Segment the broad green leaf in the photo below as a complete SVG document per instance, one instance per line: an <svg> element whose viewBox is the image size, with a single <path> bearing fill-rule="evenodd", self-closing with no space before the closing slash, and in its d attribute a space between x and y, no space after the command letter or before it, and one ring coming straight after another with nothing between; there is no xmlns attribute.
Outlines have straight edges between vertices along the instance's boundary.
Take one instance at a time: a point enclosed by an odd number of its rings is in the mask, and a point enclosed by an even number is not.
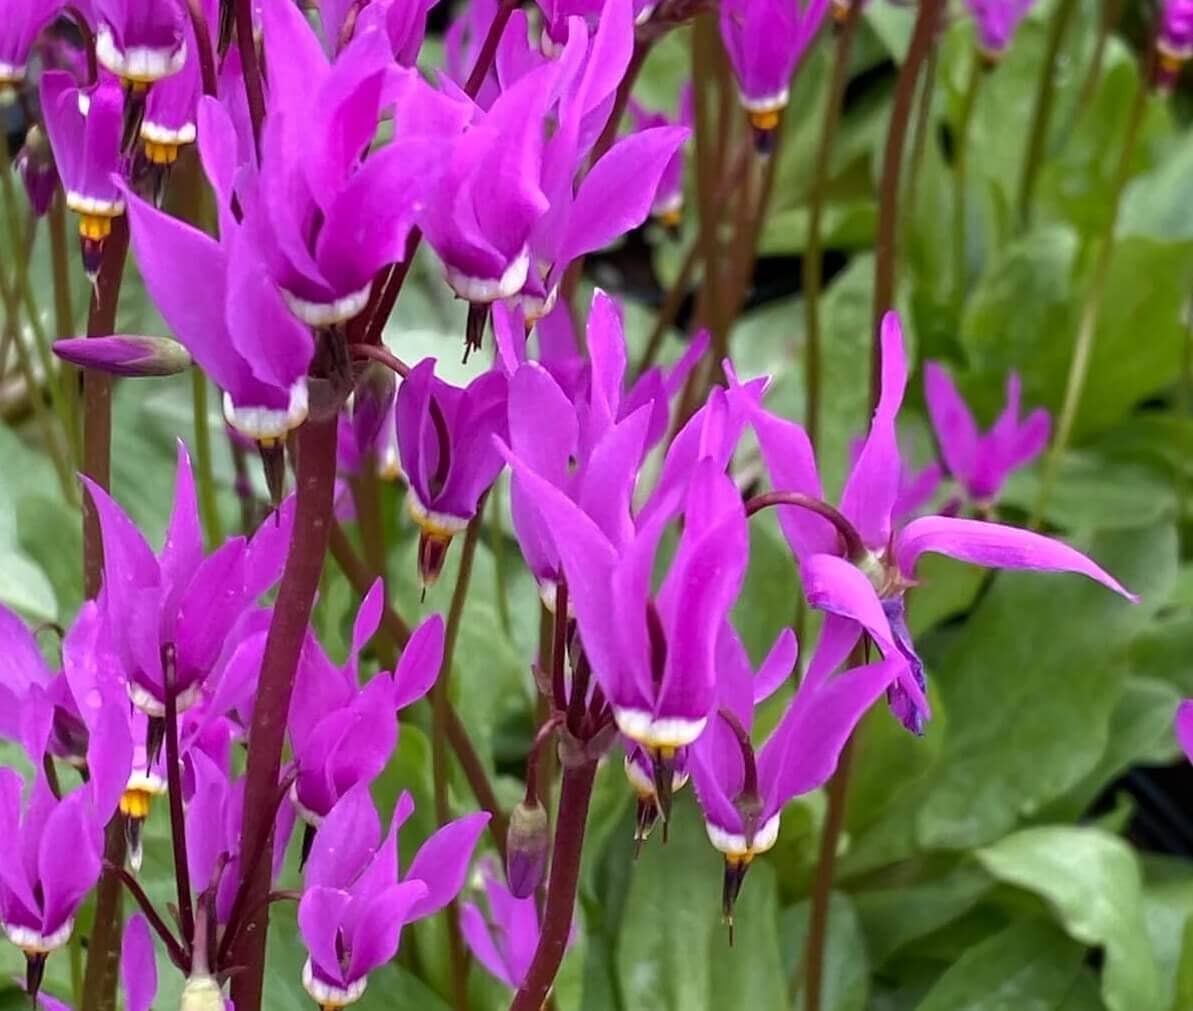
<svg viewBox="0 0 1193 1011"><path fill-rule="evenodd" d="M729 946L725 930L713 930L710 940L707 962L711 968L710 1008L781 1008L786 1000L786 981L784 977L785 954L780 949L779 913L776 881L773 869L766 862L756 862L749 872L736 908L733 945Z"/></svg>
<svg viewBox="0 0 1193 1011"><path fill-rule="evenodd" d="M1121 655L1148 618L1149 605L1132 605L1097 584L1076 575L1000 572L987 595L950 647L940 657L929 656L929 677L938 682L949 717L949 731L935 777L916 805L917 839L924 848L959 849L991 842L1081 780L1096 764L1105 750L1109 722L1127 673ZM1175 576L1175 536L1171 525L1102 535L1093 540L1091 554L1147 600L1165 598Z"/></svg>
<svg viewBox="0 0 1193 1011"><path fill-rule="evenodd" d="M1124 194L1116 230L1119 236L1145 236L1157 239L1184 242L1193 240L1193 206L1188 199L1187 182L1193 172L1193 139L1186 133L1167 153L1166 157L1152 170L1134 178Z"/></svg>
<svg viewBox="0 0 1193 1011"><path fill-rule="evenodd" d="M980 869L967 865L961 865L940 877L915 884L856 893L852 897L864 934L873 965L879 969L887 959L906 946L952 922L970 910L991 887L991 880Z"/></svg>
<svg viewBox="0 0 1193 1011"><path fill-rule="evenodd" d="M849 897L839 892L833 892L829 905L821 1006L826 1011L859 1011L866 1007L870 983L870 962L865 940L858 916ZM785 964L789 965L792 979L803 979L810 909L810 902L806 900L784 911L782 932ZM802 987L794 1005L795 1011L801 1011L806 1006Z"/></svg>
<svg viewBox="0 0 1193 1011"><path fill-rule="evenodd" d="M717 854L708 844L698 811L690 797L682 796L675 804L670 839L666 848L653 839L636 862L616 947L617 974L624 1006L639 1011L704 1011L711 1008L712 985L708 954L715 934L725 935L719 923L721 867Z"/></svg>
<svg viewBox="0 0 1193 1011"><path fill-rule="evenodd" d="M1084 955L1082 948L1047 921L1029 920L1014 924L968 951L945 972L918 1007L916 1011L1053 1011L1068 995L1080 970Z"/></svg>
<svg viewBox="0 0 1193 1011"><path fill-rule="evenodd" d="M1065 826L1046 826L1019 831L976 853L980 862L995 878L1039 894L1054 908L1069 936L1086 944L1104 947L1103 996L1110 1011L1158 1011L1162 1007L1157 968L1147 937L1140 870L1134 852L1125 842L1100 830Z"/></svg>

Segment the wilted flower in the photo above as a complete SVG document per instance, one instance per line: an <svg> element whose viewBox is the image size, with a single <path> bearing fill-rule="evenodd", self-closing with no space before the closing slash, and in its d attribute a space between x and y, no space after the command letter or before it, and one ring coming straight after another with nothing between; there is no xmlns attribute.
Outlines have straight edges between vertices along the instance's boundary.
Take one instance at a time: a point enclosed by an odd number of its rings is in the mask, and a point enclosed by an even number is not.
<svg viewBox="0 0 1193 1011"><path fill-rule="evenodd" d="M974 417L947 373L935 362L925 364L925 395L935 435L948 472L961 486L972 503L981 511L987 510L996 499L1007 477L1014 471L1035 459L1047 444L1051 427L1049 413L1041 407L1020 421L1021 382L1017 374L1011 373L1006 380L1006 407L991 429L984 434L979 432Z"/></svg>

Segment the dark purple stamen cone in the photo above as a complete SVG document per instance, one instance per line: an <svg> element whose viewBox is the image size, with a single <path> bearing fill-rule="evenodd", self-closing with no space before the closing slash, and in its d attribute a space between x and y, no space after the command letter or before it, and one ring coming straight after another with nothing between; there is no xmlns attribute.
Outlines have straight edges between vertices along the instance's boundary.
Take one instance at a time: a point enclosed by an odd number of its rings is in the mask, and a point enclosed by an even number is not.
<svg viewBox="0 0 1193 1011"><path fill-rule="evenodd" d="M304 825L301 844L300 859L299 867L300 871L304 869L311 852L317 833L317 828L311 824Z"/></svg>
<svg viewBox="0 0 1193 1011"><path fill-rule="evenodd" d="M506 875L511 893L515 898L524 899L532 895L544 878L550 839L550 833L546 811L540 803L527 804L523 801L516 805L511 814L507 838Z"/></svg>
<svg viewBox="0 0 1193 1011"><path fill-rule="evenodd" d="M420 533L418 559L419 573L424 591L434 585L440 574L444 565L451 538L424 531Z"/></svg>
<svg viewBox="0 0 1193 1011"><path fill-rule="evenodd" d="M735 920L735 907L744 879L749 868L749 860L727 856L724 863L722 906L723 919L729 930L729 943L733 945Z"/></svg>
<svg viewBox="0 0 1193 1011"><path fill-rule="evenodd" d="M470 353L474 350L479 351L483 345L483 337L489 314L489 303L470 303L467 317L465 347L463 361L467 363Z"/></svg>
<svg viewBox="0 0 1193 1011"><path fill-rule="evenodd" d="M26 952L26 990L34 1007L38 1006L37 996L40 990L43 980L47 958L47 954L43 952L33 953Z"/></svg>
<svg viewBox="0 0 1193 1011"><path fill-rule="evenodd" d="M670 819L674 782L675 760L675 754L673 750L658 749L652 752L653 775L657 810L664 823L664 828Z"/></svg>
<svg viewBox="0 0 1193 1011"><path fill-rule="evenodd" d="M83 266L87 277L94 283L98 275L103 258L104 246L104 240L91 238L83 236L80 241Z"/></svg>
<svg viewBox="0 0 1193 1011"><path fill-rule="evenodd" d="M649 837L659 817L658 807L653 797L646 795L638 795L634 839L634 857L637 858L643 844Z"/></svg>
<svg viewBox="0 0 1193 1011"><path fill-rule="evenodd" d="M285 486L285 445L283 441L276 440L258 442L258 447L272 506L276 509L280 504L284 496Z"/></svg>

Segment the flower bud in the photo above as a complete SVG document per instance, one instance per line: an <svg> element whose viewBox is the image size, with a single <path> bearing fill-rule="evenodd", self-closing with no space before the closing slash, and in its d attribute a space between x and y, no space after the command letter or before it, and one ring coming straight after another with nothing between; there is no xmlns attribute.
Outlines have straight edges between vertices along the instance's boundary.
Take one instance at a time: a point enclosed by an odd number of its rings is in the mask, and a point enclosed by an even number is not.
<svg viewBox="0 0 1193 1011"><path fill-rule="evenodd" d="M57 340L52 347L57 356L73 364L127 377L169 376L183 372L193 363L190 355L182 345L170 338L136 335L119 335L106 337L83 337Z"/></svg>
<svg viewBox="0 0 1193 1011"><path fill-rule="evenodd" d="M17 158L17 164L32 210L37 217L41 217L49 210L58 184L58 174L47 138L41 128L34 123L27 131L25 142Z"/></svg>
<svg viewBox="0 0 1193 1011"><path fill-rule="evenodd" d="M542 805L536 801L532 805L522 801L514 808L511 816L507 838L506 877L514 898L523 899L532 895L544 877L550 840L550 835L547 814Z"/></svg>
<svg viewBox="0 0 1193 1011"><path fill-rule="evenodd" d="M352 410L352 426L357 445L362 453L375 447L387 418L393 424L391 411L396 393L396 378L392 370L378 362L368 362L355 388Z"/></svg>

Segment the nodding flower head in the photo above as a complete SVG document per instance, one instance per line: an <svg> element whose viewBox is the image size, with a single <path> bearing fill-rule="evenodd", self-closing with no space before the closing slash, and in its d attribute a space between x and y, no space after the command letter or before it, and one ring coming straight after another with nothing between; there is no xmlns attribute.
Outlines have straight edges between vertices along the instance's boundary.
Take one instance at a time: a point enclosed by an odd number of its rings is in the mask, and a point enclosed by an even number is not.
<svg viewBox="0 0 1193 1011"><path fill-rule="evenodd" d="M143 91L151 84L180 71L186 62L188 49L185 26L188 19L183 0L93 0L96 19L96 54L101 64L128 83L133 90Z"/></svg>
<svg viewBox="0 0 1193 1011"><path fill-rule="evenodd" d="M669 229L677 229L682 221L683 205L683 183L684 155L681 147L676 149L664 167L651 207L651 214L660 224ZM632 101L631 109L636 130L669 125L673 122L686 128L692 128L694 115L692 85L686 84L681 92L677 118L673 121L661 113L652 113Z"/></svg>
<svg viewBox="0 0 1193 1011"><path fill-rule="evenodd" d="M0 24L0 96L24 82L31 48L41 31L53 20L61 6L61 0L12 0L5 4L4 16Z"/></svg>
<svg viewBox="0 0 1193 1011"><path fill-rule="evenodd" d="M195 141L197 133L197 103L202 90L198 41L190 18L184 24L186 47L185 61L177 72L155 84L147 95L140 130L146 158L155 165L171 165L177 160L179 149ZM213 0L202 0L208 32L217 24L217 7ZM208 45L214 47L215 40L208 37Z"/></svg>
<svg viewBox="0 0 1193 1011"><path fill-rule="evenodd" d="M431 585L439 575L450 541L476 514L480 500L500 471L503 463L492 437L506 435L507 379L498 371L483 374L461 389L434 377L434 359L423 359L399 386L396 401L397 440L401 466L409 482L408 508L420 529L420 573L425 587Z"/></svg>
<svg viewBox="0 0 1193 1011"><path fill-rule="evenodd" d="M998 62L1009 46L1020 23L1030 10L1036 0L965 0L975 22L978 45L984 58L991 63Z"/></svg>
<svg viewBox="0 0 1193 1011"><path fill-rule="evenodd" d="M721 34L738 82L741 100L753 127L762 135L767 135L778 126L780 115L788 102L790 82L796 67L819 30L828 10L829 0L727 0L721 4L720 22Z"/></svg>
<svg viewBox="0 0 1193 1011"><path fill-rule="evenodd" d="M41 78L41 101L46 128L66 197L67 207L78 214L84 264L90 276L97 273L104 241L111 232L113 219L125 213L125 198L117 180L123 166L121 147L124 112L124 97L118 84L110 79L85 89L77 87L72 76L64 71L48 71Z"/></svg>
<svg viewBox="0 0 1193 1011"><path fill-rule="evenodd" d="M1155 43L1157 55L1155 73L1156 88L1164 94L1171 90L1183 66L1193 55L1193 2L1189 0L1165 0L1161 14Z"/></svg>

